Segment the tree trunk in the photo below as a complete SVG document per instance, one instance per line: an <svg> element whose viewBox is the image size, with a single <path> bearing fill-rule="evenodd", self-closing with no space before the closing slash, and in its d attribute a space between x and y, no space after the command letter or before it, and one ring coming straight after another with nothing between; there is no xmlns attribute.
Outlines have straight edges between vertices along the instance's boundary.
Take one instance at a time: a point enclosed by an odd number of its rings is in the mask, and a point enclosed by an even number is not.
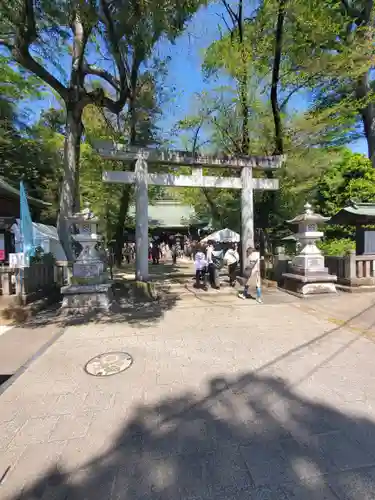
<svg viewBox="0 0 375 500"><path fill-rule="evenodd" d="M370 99L370 94L371 92L369 80L369 75L370 74L366 73L358 80L356 92L357 98L365 101L365 105L360 111L364 128L364 131L367 142L368 148L368 156L372 163L373 168L375 168L375 105Z"/></svg>
<svg viewBox="0 0 375 500"><path fill-rule="evenodd" d="M126 216L128 212L131 196L134 189L134 185L124 185L122 189L120 204L116 226L115 233L115 244L114 248L116 265L121 268L122 262L122 252L124 244L124 229Z"/></svg>
<svg viewBox="0 0 375 500"><path fill-rule="evenodd" d="M248 94L248 66L244 37L244 28L243 5L243 0L239 0L238 7L237 21L238 23L238 40L240 48L242 66L239 81L239 89L240 103L242 122L241 154L249 155L249 117Z"/></svg>
<svg viewBox="0 0 375 500"><path fill-rule="evenodd" d="M201 188L202 191L210 208L212 218L218 220L221 225L222 221L222 216L215 203L212 199L209 192L208 188Z"/></svg>
<svg viewBox="0 0 375 500"><path fill-rule="evenodd" d="M285 0L279 0L278 7L278 14L275 35L275 43L273 67L272 71L271 94L270 96L275 130L275 147L274 154L279 155L283 154L283 138L282 123L278 98L278 88L280 76L280 68L282 52L283 32L283 28L285 16Z"/></svg>
<svg viewBox="0 0 375 500"><path fill-rule="evenodd" d="M247 70L245 76L241 77L241 80L239 86L240 102L242 122L241 152L242 154L247 155L249 154L249 146L250 148L249 139L249 110L247 94Z"/></svg>
<svg viewBox="0 0 375 500"><path fill-rule="evenodd" d="M126 216L128 212L131 196L134 190L134 185L126 185L123 186L119 210L115 233L115 261L117 266L121 268L122 262L122 252L124 245L124 232ZM133 75L132 88L132 95L129 104L130 126L130 137L129 143L132 147L136 142L136 119L135 96L137 81L137 75Z"/></svg>
<svg viewBox="0 0 375 500"><path fill-rule="evenodd" d="M68 260L72 260L73 256L72 247L70 239L70 225L67 219L77 209L79 209L79 158L80 144L82 133L82 109L78 104L68 106L66 122L66 128L64 148L64 173L60 193L60 204L57 225L59 237L65 252Z"/></svg>

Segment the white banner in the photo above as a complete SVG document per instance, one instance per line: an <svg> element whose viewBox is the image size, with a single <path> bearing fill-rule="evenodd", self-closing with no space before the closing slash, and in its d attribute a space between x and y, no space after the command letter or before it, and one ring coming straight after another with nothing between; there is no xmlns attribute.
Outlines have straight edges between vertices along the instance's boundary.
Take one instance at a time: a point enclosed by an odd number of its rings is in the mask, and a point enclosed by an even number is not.
<svg viewBox="0 0 375 500"><path fill-rule="evenodd" d="M28 267L25 257L25 256L24 252L20 252L16 253L10 253L9 256L9 267L14 268L21 268Z"/></svg>

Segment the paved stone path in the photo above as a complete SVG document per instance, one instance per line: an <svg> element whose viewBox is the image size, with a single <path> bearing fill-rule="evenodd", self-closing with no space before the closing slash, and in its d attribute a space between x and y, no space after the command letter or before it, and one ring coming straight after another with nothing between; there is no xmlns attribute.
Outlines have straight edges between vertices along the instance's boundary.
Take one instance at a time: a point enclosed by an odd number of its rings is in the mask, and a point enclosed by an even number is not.
<svg viewBox="0 0 375 500"><path fill-rule="evenodd" d="M361 332L348 329L325 320L324 310L306 311L296 302L258 306L251 303L235 301L210 305L193 299L175 305L152 321L110 320L71 327L0 396L0 500L139 500L143 499L160 500L369 500L375 497L375 344ZM110 377L93 377L84 372L85 363L98 354L112 351L130 352L134 362L128 370Z"/></svg>

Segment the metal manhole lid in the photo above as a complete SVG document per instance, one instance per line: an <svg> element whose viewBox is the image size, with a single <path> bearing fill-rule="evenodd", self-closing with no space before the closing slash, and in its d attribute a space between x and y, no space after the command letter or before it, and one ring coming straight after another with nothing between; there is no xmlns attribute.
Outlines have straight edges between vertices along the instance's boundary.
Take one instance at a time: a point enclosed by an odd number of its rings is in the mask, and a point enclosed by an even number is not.
<svg viewBox="0 0 375 500"><path fill-rule="evenodd" d="M85 366L85 370L88 374L99 377L109 376L117 374L124 371L129 368L133 364L133 360L132 356L128 353L124 352L107 352L96 356L87 362Z"/></svg>

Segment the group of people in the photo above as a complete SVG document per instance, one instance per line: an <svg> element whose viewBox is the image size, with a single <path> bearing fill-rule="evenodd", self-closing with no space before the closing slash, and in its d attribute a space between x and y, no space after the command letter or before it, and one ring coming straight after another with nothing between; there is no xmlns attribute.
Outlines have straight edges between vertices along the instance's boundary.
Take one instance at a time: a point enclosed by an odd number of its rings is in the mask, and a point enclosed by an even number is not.
<svg viewBox="0 0 375 500"><path fill-rule="evenodd" d="M230 286L235 287L237 276L237 271L240 261L238 249L236 244L232 244L225 252L222 250L215 250L213 242L209 241L207 247L202 246L198 247L194 257L195 271L195 286L207 290L207 278L212 288L220 289L219 272L223 265L227 265L229 281ZM243 291L239 294L239 298L246 299L252 297L249 290L253 283L256 291L256 298L257 302L261 302L260 267L260 254L253 248L247 249L247 264L244 270L245 280Z"/></svg>
<svg viewBox="0 0 375 500"><path fill-rule="evenodd" d="M206 248L201 244L196 250L194 259L196 275L196 286L199 287L203 284L203 288L207 288L207 277L212 288L220 288L219 278L218 280L219 270L226 264L228 267L228 274L231 286L235 286L236 280L236 270L239 263L239 253L235 244L231 245L225 252L221 249L216 251L212 241L209 241Z"/></svg>
<svg viewBox="0 0 375 500"><path fill-rule="evenodd" d="M181 255L181 250L176 243L167 244L158 240L154 240L149 243L148 256L150 261L154 264L159 264L161 259L166 259L171 258L174 264L176 263L177 257ZM123 260L128 264L135 260L136 250L135 243L127 242L123 248Z"/></svg>
<svg viewBox="0 0 375 500"><path fill-rule="evenodd" d="M149 260L152 260L152 264L159 264L160 259L167 259L171 257L173 264L176 264L177 258L182 255L181 249L178 243L174 242L168 244L164 242L160 242L157 240L153 240L155 241L150 242L149 251Z"/></svg>

